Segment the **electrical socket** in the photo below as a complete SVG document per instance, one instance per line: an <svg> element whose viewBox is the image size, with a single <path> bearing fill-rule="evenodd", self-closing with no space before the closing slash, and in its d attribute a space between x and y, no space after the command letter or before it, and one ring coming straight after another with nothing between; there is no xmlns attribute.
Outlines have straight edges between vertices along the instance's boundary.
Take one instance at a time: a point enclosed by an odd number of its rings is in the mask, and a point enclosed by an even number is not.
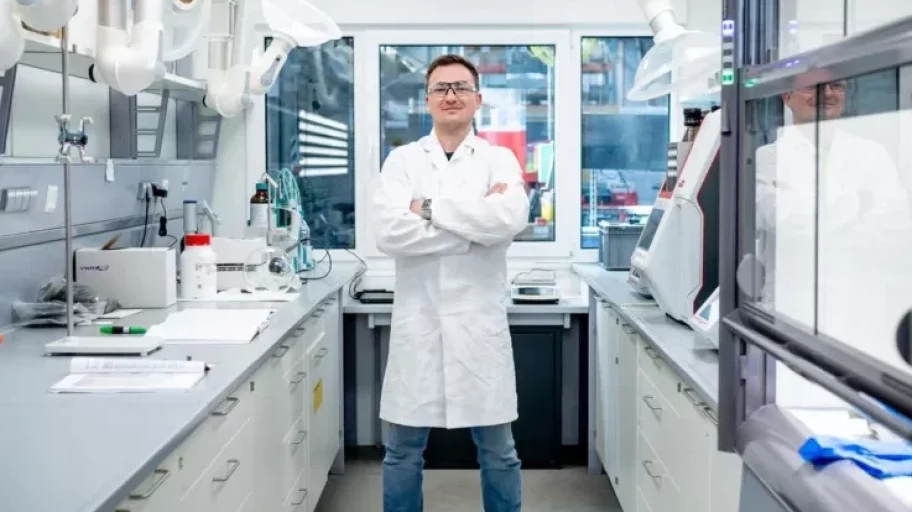
<svg viewBox="0 0 912 512"><path fill-rule="evenodd" d="M137 198L139 200L152 200L152 182L144 181L139 183Z"/></svg>

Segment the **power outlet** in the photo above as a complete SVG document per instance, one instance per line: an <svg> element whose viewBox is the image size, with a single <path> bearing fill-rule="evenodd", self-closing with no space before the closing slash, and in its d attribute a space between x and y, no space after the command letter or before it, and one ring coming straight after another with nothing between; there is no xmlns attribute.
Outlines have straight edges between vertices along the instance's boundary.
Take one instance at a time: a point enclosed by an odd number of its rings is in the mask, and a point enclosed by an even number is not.
<svg viewBox="0 0 912 512"><path fill-rule="evenodd" d="M140 182L138 188L137 199L140 200L152 199L152 182Z"/></svg>

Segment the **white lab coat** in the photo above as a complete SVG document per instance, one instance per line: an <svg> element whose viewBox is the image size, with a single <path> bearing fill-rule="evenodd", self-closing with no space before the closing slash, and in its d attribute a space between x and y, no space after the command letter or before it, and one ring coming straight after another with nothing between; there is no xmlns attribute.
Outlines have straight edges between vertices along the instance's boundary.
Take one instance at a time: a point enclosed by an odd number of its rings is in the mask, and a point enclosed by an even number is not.
<svg viewBox="0 0 912 512"><path fill-rule="evenodd" d="M374 195L374 223L378 248L395 259L396 280L389 353L382 390L380 417L385 421L408 426L456 428L510 423L518 418L514 363L505 303L507 279L506 254L513 238L527 226L529 204L517 158L507 149L493 146L471 133L448 161L434 133L418 141L393 150L385 161ZM415 199L432 199L432 219L429 223L408 209ZM490 186L500 181L509 185L505 193L484 197Z"/></svg>
<svg viewBox="0 0 912 512"><path fill-rule="evenodd" d="M858 130L865 123L883 129L884 118L855 119L820 122L820 139L831 143L820 145L819 181L813 124L781 128L776 142L757 149L757 227L764 235L765 242L758 250L767 270L764 285L764 301L778 313L798 323L856 347L885 361L896 362L895 330L902 315L912 304L912 209L893 157L882 144L852 134L841 128L847 125ZM892 129L885 130L896 136L898 132Z"/></svg>

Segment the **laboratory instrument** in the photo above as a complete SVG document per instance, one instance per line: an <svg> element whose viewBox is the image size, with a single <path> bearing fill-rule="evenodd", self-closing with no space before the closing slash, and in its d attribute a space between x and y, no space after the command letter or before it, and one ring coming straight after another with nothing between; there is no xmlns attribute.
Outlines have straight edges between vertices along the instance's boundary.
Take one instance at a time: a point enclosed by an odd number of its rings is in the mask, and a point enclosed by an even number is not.
<svg viewBox="0 0 912 512"><path fill-rule="evenodd" d="M267 247L265 238L240 239L221 237L215 237L211 238L211 245L217 256L217 282L218 290L241 289L246 286L244 272L246 263L250 255Z"/></svg>
<svg viewBox="0 0 912 512"><path fill-rule="evenodd" d="M74 251L75 280L93 290L101 296L114 299L124 308L168 308L177 302L177 261L176 252L173 248L151 247L114 249L85 248Z"/></svg>
<svg viewBox="0 0 912 512"><path fill-rule="evenodd" d="M268 246L254 251L249 255L244 267L244 278L245 284L244 289L251 291L260 290L275 292L296 288L301 284L292 263L287 256L285 250L275 247Z"/></svg>
<svg viewBox="0 0 912 512"><path fill-rule="evenodd" d="M719 346L719 291L717 287L706 301L688 321L688 323L694 332L695 341L697 346L704 346L718 350Z"/></svg>
<svg viewBox="0 0 912 512"><path fill-rule="evenodd" d="M180 298L184 300L214 299L218 292L217 256L211 245L211 237L207 234L191 234L185 236L185 250L180 256L180 276L181 280L180 293Z"/></svg>
<svg viewBox="0 0 912 512"><path fill-rule="evenodd" d="M100 355L135 355L144 356L161 348L165 342L162 338L151 336L81 336L77 337L69 337L45 344L45 354L50 355L83 355L87 354Z"/></svg>
<svg viewBox="0 0 912 512"><path fill-rule="evenodd" d="M645 281L653 298L668 316L681 322L687 322L718 286L719 175L719 151L721 139L721 111L715 111L706 116L701 125L681 172L678 176L670 205L650 235L648 246L641 251L638 247L632 262L640 270L640 281ZM642 241L651 227L647 224Z"/></svg>
<svg viewBox="0 0 912 512"><path fill-rule="evenodd" d="M621 224L611 223L607 221L599 221L599 228L600 241L599 250L599 261L606 270L629 270L631 259L643 230L643 224Z"/></svg>
<svg viewBox="0 0 912 512"><path fill-rule="evenodd" d="M699 109L684 109L684 115L686 129L681 141L676 143L669 143L667 157L667 171L654 205L643 229L631 259L628 281L637 293L652 298L652 293L643 275L643 270L655 236L665 217L665 213L671 205L678 179L678 170L684 167L700 126L703 120L703 112Z"/></svg>
<svg viewBox="0 0 912 512"><path fill-rule="evenodd" d="M557 304L560 300L560 290L557 285L555 272L548 270L531 270L533 271L520 272L514 279L511 286L510 295L513 302L517 304Z"/></svg>

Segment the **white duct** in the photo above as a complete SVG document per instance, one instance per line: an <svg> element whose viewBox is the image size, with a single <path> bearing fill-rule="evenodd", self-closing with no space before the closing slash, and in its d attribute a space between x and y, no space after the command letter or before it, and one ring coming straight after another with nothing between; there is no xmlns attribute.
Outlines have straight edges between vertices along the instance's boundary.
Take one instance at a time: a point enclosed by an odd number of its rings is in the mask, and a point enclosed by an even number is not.
<svg viewBox="0 0 912 512"><path fill-rule="evenodd" d="M90 77L93 81L106 84L110 87L128 96L136 95L164 76L165 70L160 58L163 28L162 21L164 13L163 0L133 0L132 25L128 36L127 25L127 2L123 0L99 0L98 9L97 46L95 63L90 69Z"/></svg>
<svg viewBox="0 0 912 512"><path fill-rule="evenodd" d="M13 11L13 0L0 0L0 72L5 71L13 67L19 60L23 54L25 43L25 33L21 20Z"/></svg>
<svg viewBox="0 0 912 512"><path fill-rule="evenodd" d="M165 37L165 42L163 46L161 60L165 62L171 62L184 58L195 50L199 41L203 38L210 23L212 0L172 0L167 2L164 15Z"/></svg>
<svg viewBox="0 0 912 512"><path fill-rule="evenodd" d="M262 0L263 17L273 32L273 37L265 52L254 49L250 66L236 65L226 72L224 62L226 58L225 49L214 44L210 44L210 76L205 104L225 117L232 117L244 110L252 102L252 96L265 94L273 85L293 48L318 46L341 37L341 30L329 16L304 0ZM238 23L242 26L245 11L241 11ZM219 51L214 58L213 49ZM236 41L239 34L235 34Z"/></svg>
<svg viewBox="0 0 912 512"><path fill-rule="evenodd" d="M66 25L75 14L78 8L78 0L16 0L16 11L24 24L34 30L45 32L54 32Z"/></svg>

